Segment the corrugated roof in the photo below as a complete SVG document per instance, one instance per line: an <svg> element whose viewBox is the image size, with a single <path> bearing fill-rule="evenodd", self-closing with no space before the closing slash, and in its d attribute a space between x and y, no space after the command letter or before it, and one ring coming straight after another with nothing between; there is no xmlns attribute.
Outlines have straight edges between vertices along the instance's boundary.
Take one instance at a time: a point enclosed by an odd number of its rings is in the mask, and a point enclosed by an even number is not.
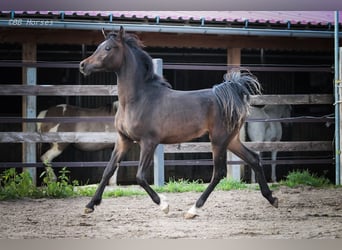
<svg viewBox="0 0 342 250"><path fill-rule="evenodd" d="M159 20L192 21L217 22L244 22L248 19L248 23L271 24L287 24L289 21L291 24L304 25L323 25L334 24L334 11L62 11L14 11L12 15L44 16L48 15L59 16L63 14L65 18L72 17L89 18L87 17L96 18L100 18L112 16L112 18L133 19L154 19L159 18ZM11 14L11 12L9 11L1 11L1 14ZM342 11L340 11L340 15L342 15Z"/></svg>

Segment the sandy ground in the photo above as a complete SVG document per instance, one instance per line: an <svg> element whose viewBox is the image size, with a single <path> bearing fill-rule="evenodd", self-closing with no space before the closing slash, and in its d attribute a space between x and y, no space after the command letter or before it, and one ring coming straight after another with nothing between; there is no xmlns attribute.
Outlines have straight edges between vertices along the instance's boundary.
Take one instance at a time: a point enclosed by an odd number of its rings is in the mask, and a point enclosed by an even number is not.
<svg viewBox="0 0 342 250"><path fill-rule="evenodd" d="M33 239L37 238L48 239L56 238L61 239L80 239L91 238L102 239L106 238L115 239L218 239L253 238L270 239L278 238L283 239L300 239L323 238L329 239L342 238L342 189L313 189L305 187L293 189L282 187L274 193L280 200L278 209L271 207L258 191L243 190L239 191L214 191L201 211L199 216L192 220L184 220L183 215L192 205L199 196L199 193L188 193L166 194L170 207L170 212L166 215L146 196L127 197L104 199L101 205L96 207L95 212L87 215L83 213L84 207L90 198L85 197L62 199L40 199L36 200L28 199L13 201L0 201L0 238L25 239Z"/></svg>

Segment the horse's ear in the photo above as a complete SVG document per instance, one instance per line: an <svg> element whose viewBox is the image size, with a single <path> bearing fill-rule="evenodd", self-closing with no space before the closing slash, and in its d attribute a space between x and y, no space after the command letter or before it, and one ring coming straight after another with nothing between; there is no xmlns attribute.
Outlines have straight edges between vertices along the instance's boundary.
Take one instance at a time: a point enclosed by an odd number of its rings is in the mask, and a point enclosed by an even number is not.
<svg viewBox="0 0 342 250"><path fill-rule="evenodd" d="M124 40L123 39L125 35L125 31L123 27L124 26L120 26L119 35L120 40Z"/></svg>
<svg viewBox="0 0 342 250"><path fill-rule="evenodd" d="M105 32L104 28L102 28L102 33L105 39L107 38L107 36Z"/></svg>

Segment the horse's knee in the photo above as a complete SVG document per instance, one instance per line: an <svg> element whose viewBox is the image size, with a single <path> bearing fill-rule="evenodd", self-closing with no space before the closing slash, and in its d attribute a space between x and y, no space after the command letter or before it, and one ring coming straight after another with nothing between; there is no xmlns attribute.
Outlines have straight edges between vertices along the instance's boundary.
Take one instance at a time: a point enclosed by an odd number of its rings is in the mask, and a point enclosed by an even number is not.
<svg viewBox="0 0 342 250"><path fill-rule="evenodd" d="M260 158L259 154L258 154L254 152L252 152L253 157L250 158L248 163L249 163L250 166L256 171L257 171L261 169L262 169L261 161Z"/></svg>
<svg viewBox="0 0 342 250"><path fill-rule="evenodd" d="M136 181L138 185L143 186L145 183L146 182L144 177L140 174L137 174L136 177Z"/></svg>
<svg viewBox="0 0 342 250"><path fill-rule="evenodd" d="M213 180L211 181L218 182L222 179L227 176L227 171L226 166L225 168L221 168L216 172L215 173L213 176Z"/></svg>

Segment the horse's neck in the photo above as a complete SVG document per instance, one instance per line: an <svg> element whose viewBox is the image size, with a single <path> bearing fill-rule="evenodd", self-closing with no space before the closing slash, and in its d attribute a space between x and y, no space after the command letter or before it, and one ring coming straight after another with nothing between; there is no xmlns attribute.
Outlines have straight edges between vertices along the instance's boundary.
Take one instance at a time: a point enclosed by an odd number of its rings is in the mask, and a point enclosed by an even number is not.
<svg viewBox="0 0 342 250"><path fill-rule="evenodd" d="M139 104L139 100L140 100L146 86L147 86L144 79L144 72L142 67L143 63L139 57L135 56L134 52L131 49L127 48L125 54L125 58L123 63L120 69L117 73L118 83L117 82L118 88L118 93L120 105L124 107L131 104Z"/></svg>

